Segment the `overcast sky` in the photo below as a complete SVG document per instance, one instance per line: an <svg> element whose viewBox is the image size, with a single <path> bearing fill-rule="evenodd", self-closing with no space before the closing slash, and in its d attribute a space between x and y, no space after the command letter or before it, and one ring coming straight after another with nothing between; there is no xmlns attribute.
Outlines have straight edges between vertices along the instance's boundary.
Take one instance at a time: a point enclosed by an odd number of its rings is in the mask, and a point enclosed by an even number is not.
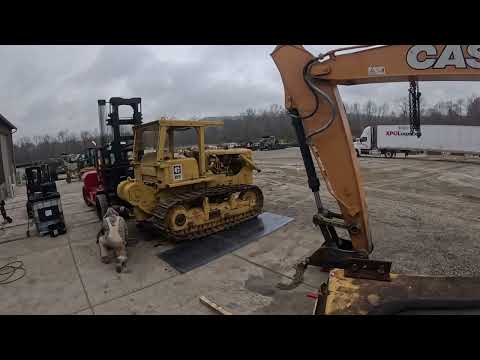
<svg viewBox="0 0 480 360"><path fill-rule="evenodd" d="M0 112L19 128L15 137L49 134L54 136L61 130L67 129L73 132L92 130L98 126L97 99L107 99L114 96L129 97L141 97L145 122L165 116L174 116L178 118L231 115L237 115L248 108L266 108L273 104L283 105L283 88L279 74L270 56L275 45L259 46L0 46ZM363 103L371 98L378 103L393 103L407 94L408 83L395 84L367 85L340 88L345 103ZM480 93L480 84L476 82L452 83L437 83L421 84L421 90L427 102L461 98ZM314 54L345 45L318 45L305 47Z"/></svg>

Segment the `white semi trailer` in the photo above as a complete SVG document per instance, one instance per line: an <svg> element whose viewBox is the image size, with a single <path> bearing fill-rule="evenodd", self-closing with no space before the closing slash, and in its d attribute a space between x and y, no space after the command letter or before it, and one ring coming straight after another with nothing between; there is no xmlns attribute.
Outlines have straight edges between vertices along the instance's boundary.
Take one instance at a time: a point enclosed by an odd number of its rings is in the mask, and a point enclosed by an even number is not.
<svg viewBox="0 0 480 360"><path fill-rule="evenodd" d="M419 139L416 135L411 135L409 125L378 125L374 126L369 126L365 128L360 138L355 140L354 146L358 156L375 152L379 152L389 158L395 157L397 153L403 153L407 155L410 153L427 151L438 152L468 154L480 154L480 126L435 125L422 125L421 128L422 135Z"/></svg>

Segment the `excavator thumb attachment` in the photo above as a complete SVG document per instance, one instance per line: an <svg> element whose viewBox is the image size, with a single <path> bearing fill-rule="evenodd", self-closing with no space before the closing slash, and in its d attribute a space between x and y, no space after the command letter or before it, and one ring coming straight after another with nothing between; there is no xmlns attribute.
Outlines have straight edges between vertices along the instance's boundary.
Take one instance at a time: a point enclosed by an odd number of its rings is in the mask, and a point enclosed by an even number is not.
<svg viewBox="0 0 480 360"><path fill-rule="evenodd" d="M354 250L345 250L338 247L333 243L331 244L325 243L319 248L313 254L295 266L295 273L290 284L279 283L277 287L282 290L291 290L297 287L303 282L304 274L309 265L316 266L324 271L328 271L335 268L345 269L348 275L352 277L356 277L367 278L377 280L390 281L389 274L391 266L391 262L377 261L368 259L368 254L363 252L358 252Z"/></svg>

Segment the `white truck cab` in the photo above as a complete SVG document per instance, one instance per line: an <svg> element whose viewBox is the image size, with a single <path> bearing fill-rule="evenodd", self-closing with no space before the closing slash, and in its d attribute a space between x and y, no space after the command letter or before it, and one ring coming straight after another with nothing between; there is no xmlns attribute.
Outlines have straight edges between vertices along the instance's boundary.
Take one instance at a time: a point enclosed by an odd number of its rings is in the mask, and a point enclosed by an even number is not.
<svg viewBox="0 0 480 360"><path fill-rule="evenodd" d="M360 137L356 139L354 143L354 147L357 154L357 156L361 156L361 154L369 154L372 149L372 127L368 126L363 131Z"/></svg>

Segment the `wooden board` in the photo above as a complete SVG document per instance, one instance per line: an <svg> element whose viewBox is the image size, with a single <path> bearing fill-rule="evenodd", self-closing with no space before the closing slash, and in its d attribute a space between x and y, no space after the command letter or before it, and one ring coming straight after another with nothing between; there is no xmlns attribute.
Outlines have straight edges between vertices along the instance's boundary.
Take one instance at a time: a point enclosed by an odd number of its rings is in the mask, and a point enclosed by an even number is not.
<svg viewBox="0 0 480 360"><path fill-rule="evenodd" d="M210 300L203 296L200 296L199 300L201 302L222 315L231 315L233 314L229 312L223 308L219 305Z"/></svg>

